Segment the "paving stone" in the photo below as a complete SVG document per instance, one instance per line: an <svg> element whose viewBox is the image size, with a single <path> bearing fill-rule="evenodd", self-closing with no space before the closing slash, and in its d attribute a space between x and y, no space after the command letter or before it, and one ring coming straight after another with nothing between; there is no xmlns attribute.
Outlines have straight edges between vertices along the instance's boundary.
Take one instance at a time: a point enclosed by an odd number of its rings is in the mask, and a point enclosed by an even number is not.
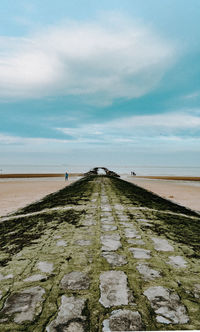
<svg viewBox="0 0 200 332"><path fill-rule="evenodd" d="M63 247L67 246L67 245L66 241L62 240L58 240L60 241L57 241L56 245L60 247L61 246L65 246Z"/></svg>
<svg viewBox="0 0 200 332"><path fill-rule="evenodd" d="M138 233L138 231L136 229L126 228L124 230L125 237L128 238L136 238L140 239L141 237Z"/></svg>
<svg viewBox="0 0 200 332"><path fill-rule="evenodd" d="M140 248L132 248L128 249L133 253L134 258L139 259L147 259L151 258L150 251L151 250L148 250Z"/></svg>
<svg viewBox="0 0 200 332"><path fill-rule="evenodd" d="M13 274L9 274L5 276L3 276L0 272L0 281L4 280L11 279L14 277Z"/></svg>
<svg viewBox="0 0 200 332"><path fill-rule="evenodd" d="M145 280L152 280L161 276L159 271L153 269L148 266L150 265L143 263L141 263L136 266L138 267L136 267L139 272Z"/></svg>
<svg viewBox="0 0 200 332"><path fill-rule="evenodd" d="M32 282L43 281L47 280L48 277L44 275L38 274L34 274L36 275L33 275L24 279L24 282Z"/></svg>
<svg viewBox="0 0 200 332"><path fill-rule="evenodd" d="M63 238L59 235L56 235L55 234L54 239L60 239Z"/></svg>
<svg viewBox="0 0 200 332"><path fill-rule="evenodd" d="M112 215L112 213L110 212L106 212L102 211L101 213L101 217L111 217Z"/></svg>
<svg viewBox="0 0 200 332"><path fill-rule="evenodd" d="M129 298L130 294L127 284L127 277L125 273L121 271L107 271L100 274L100 283L101 297L99 301L103 306L107 308L109 307L123 305L128 305L130 297Z"/></svg>
<svg viewBox="0 0 200 332"><path fill-rule="evenodd" d="M170 251L174 251L174 249L169 243L166 239L158 238L155 237L153 238L152 239L154 243L155 250L159 251L163 251L165 252Z"/></svg>
<svg viewBox="0 0 200 332"><path fill-rule="evenodd" d="M120 224L121 225L125 227L134 228L134 226L129 222L119 222Z"/></svg>
<svg viewBox="0 0 200 332"><path fill-rule="evenodd" d="M102 230L105 231L112 231L117 230L117 226L107 224L103 224L102 226Z"/></svg>
<svg viewBox="0 0 200 332"><path fill-rule="evenodd" d="M146 222L144 223L140 223L140 227L143 229L150 228L152 227L152 224Z"/></svg>
<svg viewBox="0 0 200 332"><path fill-rule="evenodd" d="M102 235L101 238L102 247L102 251L115 251L119 248L121 247L120 237L118 233L113 233L115 234L106 235Z"/></svg>
<svg viewBox="0 0 200 332"><path fill-rule="evenodd" d="M136 220L142 223L148 223L153 221L146 219L140 218Z"/></svg>
<svg viewBox="0 0 200 332"><path fill-rule="evenodd" d="M114 220L113 216L109 216L111 217L105 217L101 218L101 223L104 224L114 225L115 224L115 220Z"/></svg>
<svg viewBox="0 0 200 332"><path fill-rule="evenodd" d="M128 263L127 262L127 261L125 257L116 253L112 252L103 252L102 255L107 261L107 262L113 266L122 266Z"/></svg>
<svg viewBox="0 0 200 332"><path fill-rule="evenodd" d="M150 302L151 306L154 310L157 315L156 318L157 321L164 324L185 324L189 322L189 318L186 312L186 310L185 306L180 303L180 298L177 293L173 292L170 290L161 286L154 286L156 287L151 287L147 289L144 293L144 294L148 299Z"/></svg>
<svg viewBox="0 0 200 332"><path fill-rule="evenodd" d="M200 297L200 284L195 284L193 290L195 298L199 299Z"/></svg>
<svg viewBox="0 0 200 332"><path fill-rule="evenodd" d="M127 241L129 244L144 245L145 243L143 240L139 239L127 239Z"/></svg>
<svg viewBox="0 0 200 332"><path fill-rule="evenodd" d="M103 321L103 332L114 332L123 331L121 332L130 331L139 331L143 330L142 321L139 312L135 311L127 310L123 310L119 309L112 312L110 318Z"/></svg>
<svg viewBox="0 0 200 332"><path fill-rule="evenodd" d="M127 221L130 219L125 215L117 214L120 221Z"/></svg>
<svg viewBox="0 0 200 332"><path fill-rule="evenodd" d="M61 281L61 287L64 289L79 290L84 289L88 289L90 285L90 279L87 274L79 271L74 271L64 276Z"/></svg>
<svg viewBox="0 0 200 332"><path fill-rule="evenodd" d="M104 212L112 212L112 209L110 205L105 205L101 207L101 210Z"/></svg>
<svg viewBox="0 0 200 332"><path fill-rule="evenodd" d="M114 204L115 211L116 210L118 210L123 211L124 209L123 205L119 204Z"/></svg>
<svg viewBox="0 0 200 332"><path fill-rule="evenodd" d="M89 240L78 240L74 243L80 246L87 246L91 245L91 241Z"/></svg>
<svg viewBox="0 0 200 332"><path fill-rule="evenodd" d="M168 263L174 267L177 268L185 268L187 266L187 262L185 261L183 257L179 256L169 256L169 261Z"/></svg>
<svg viewBox="0 0 200 332"><path fill-rule="evenodd" d="M42 261L37 264L39 270L44 273L51 273L53 270L53 263L48 262L44 261Z"/></svg>
<svg viewBox="0 0 200 332"><path fill-rule="evenodd" d="M92 220L87 219L87 220L82 221L82 225L85 226L92 226L96 225L96 222Z"/></svg>
<svg viewBox="0 0 200 332"><path fill-rule="evenodd" d="M14 314L14 322L19 323L21 323L25 321L32 321L36 315L40 314L40 313L42 309L41 303L45 300L43 298L43 294L46 293L44 289L38 286L34 287L28 288L18 293L15 293L9 296L5 303L4 307L1 313L5 319L11 317L9 316Z"/></svg>
<svg viewBox="0 0 200 332"><path fill-rule="evenodd" d="M87 318L83 313L86 304L86 300L81 298L69 297L68 297L64 295L61 298L61 306L60 306L58 314L55 320L54 320L46 327L46 331L49 332L65 331L66 332L83 332L85 331L84 324Z"/></svg>

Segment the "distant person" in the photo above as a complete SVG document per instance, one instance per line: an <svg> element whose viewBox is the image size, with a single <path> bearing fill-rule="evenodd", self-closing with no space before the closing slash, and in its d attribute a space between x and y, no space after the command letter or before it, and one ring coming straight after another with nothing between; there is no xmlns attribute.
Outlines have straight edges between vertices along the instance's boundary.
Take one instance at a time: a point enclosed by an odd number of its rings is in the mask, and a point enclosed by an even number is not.
<svg viewBox="0 0 200 332"><path fill-rule="evenodd" d="M131 174L132 176L136 176L136 173L132 171Z"/></svg>
<svg viewBox="0 0 200 332"><path fill-rule="evenodd" d="M65 174L65 181L69 179L68 178L69 176L67 172Z"/></svg>

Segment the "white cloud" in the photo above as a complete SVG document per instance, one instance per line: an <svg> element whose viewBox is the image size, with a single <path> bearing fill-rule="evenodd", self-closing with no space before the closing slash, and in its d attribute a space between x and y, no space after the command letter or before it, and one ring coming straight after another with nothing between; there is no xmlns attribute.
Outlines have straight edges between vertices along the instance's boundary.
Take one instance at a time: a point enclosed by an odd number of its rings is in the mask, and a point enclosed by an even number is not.
<svg viewBox="0 0 200 332"><path fill-rule="evenodd" d="M199 97L200 95L200 91L195 91L195 92L188 94L183 97L183 99L195 99Z"/></svg>
<svg viewBox="0 0 200 332"><path fill-rule="evenodd" d="M144 137L145 139L149 137L154 137L161 140L168 140L166 139L176 140L183 139L183 136L188 136L186 132L193 131L199 131L200 123L200 118L198 110L188 110L188 112L176 112L148 115L140 115L117 119L103 123L96 123L88 125L83 125L77 128L56 128L61 132L80 139L85 137L89 138L90 137L98 136L100 140L104 141L114 139L122 142L135 141L135 139Z"/></svg>
<svg viewBox="0 0 200 332"><path fill-rule="evenodd" d="M173 45L159 37L157 33L137 24L118 17L114 21L112 17L110 19L89 24L72 22L64 25L47 28L28 38L0 38L0 46L2 50L0 57L0 98L34 98L58 95L81 95L102 104L110 103L116 98L132 98L141 96L153 89L160 80L167 69L175 59L175 50Z"/></svg>
<svg viewBox="0 0 200 332"><path fill-rule="evenodd" d="M49 145L51 148L52 144L55 146L61 144L61 145L68 144L68 145L73 144L81 143L85 144L90 143L98 143L102 142L98 139L87 138L81 137L75 137L72 139L58 139L54 138L32 137L25 137L10 135L8 135L0 133L0 145L16 145L31 146L31 145L35 147L38 146L45 146Z"/></svg>
<svg viewBox="0 0 200 332"><path fill-rule="evenodd" d="M36 145L54 143L67 143L72 142L69 140L65 140L50 138L37 138L23 137L10 135L2 134L0 132L0 144L5 145L27 145L32 144Z"/></svg>

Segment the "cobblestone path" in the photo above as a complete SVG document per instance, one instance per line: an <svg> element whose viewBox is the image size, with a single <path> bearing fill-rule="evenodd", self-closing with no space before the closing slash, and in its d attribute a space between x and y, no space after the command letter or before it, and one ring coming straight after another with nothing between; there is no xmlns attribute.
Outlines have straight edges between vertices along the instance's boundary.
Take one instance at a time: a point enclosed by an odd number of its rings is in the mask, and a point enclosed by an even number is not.
<svg viewBox="0 0 200 332"><path fill-rule="evenodd" d="M136 196L137 186L131 185L133 196L125 188L127 182L105 176L94 176L80 181L66 189L20 211L15 215L3 219L1 223L0 282L0 331L32 331L99 332L149 330L185 330L200 329L200 273L198 240L191 234L192 230L188 226L189 245L184 228L185 223L199 226L200 219L198 215L155 196L143 190ZM180 231L176 234L173 222L177 224ZM145 204L144 197L149 197Z"/></svg>

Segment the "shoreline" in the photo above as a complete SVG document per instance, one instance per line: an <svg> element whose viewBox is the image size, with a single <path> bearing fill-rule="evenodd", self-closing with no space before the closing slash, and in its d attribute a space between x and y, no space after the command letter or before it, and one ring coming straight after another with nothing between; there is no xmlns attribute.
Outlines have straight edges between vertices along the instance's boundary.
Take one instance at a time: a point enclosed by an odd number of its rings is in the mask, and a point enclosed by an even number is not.
<svg viewBox="0 0 200 332"><path fill-rule="evenodd" d="M200 177L188 176L132 176L132 178L140 179L144 178L145 179L155 179L166 180L183 181L200 181Z"/></svg>
<svg viewBox="0 0 200 332"><path fill-rule="evenodd" d="M131 177L132 180L137 179L158 179L163 180L182 181L199 181L200 183L200 175L199 177L195 176L175 176L167 175L169 176L159 175L155 176L149 175L141 175L131 176L128 174L118 174L123 178L124 176ZM8 178L15 179L19 178L23 179L30 178L41 178L64 177L66 173L10 173L6 174L0 174L0 179L4 179ZM70 177L84 176L84 173L68 173Z"/></svg>
<svg viewBox="0 0 200 332"><path fill-rule="evenodd" d="M11 173L9 174L0 174L0 179L13 178L13 179L18 178L35 178L58 177L64 177L65 175L65 173ZM82 173L69 173L69 175L70 177L81 176L84 174Z"/></svg>

